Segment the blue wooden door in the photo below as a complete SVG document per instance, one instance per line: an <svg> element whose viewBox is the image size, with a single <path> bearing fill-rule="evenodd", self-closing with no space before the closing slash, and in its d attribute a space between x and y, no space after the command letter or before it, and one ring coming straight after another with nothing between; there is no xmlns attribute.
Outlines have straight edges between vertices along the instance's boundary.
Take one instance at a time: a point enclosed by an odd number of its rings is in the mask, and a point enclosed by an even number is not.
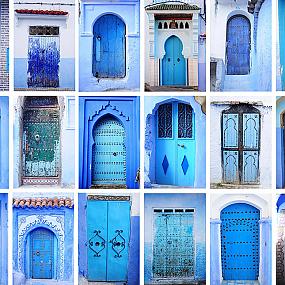
<svg viewBox="0 0 285 285"><path fill-rule="evenodd" d="M166 40L165 45L165 55L162 61L162 85L166 85L170 86L177 85L186 85L186 74L185 59L183 55L182 56L183 45L180 39L175 36L171 36Z"/></svg>
<svg viewBox="0 0 285 285"><path fill-rule="evenodd" d="M243 203L237 203L226 207L221 212L221 232L222 266L222 274L224 280L257 280L259 273L259 229L260 211L256 208L250 205Z"/></svg>
<svg viewBox="0 0 285 285"><path fill-rule="evenodd" d="M125 77L126 73L126 57L125 42L126 28L124 22L120 18L115 15L108 14L99 18L95 23L93 29L93 75L98 78L121 78Z"/></svg>
<svg viewBox="0 0 285 285"><path fill-rule="evenodd" d="M194 113L192 107L188 104L174 102L160 105L157 111L156 117L157 121L156 146L156 183L167 185L192 186L194 185L195 170L195 160L196 144L194 131L195 127L194 120Z"/></svg>
<svg viewBox="0 0 285 285"><path fill-rule="evenodd" d="M130 201L112 201L96 200L96 198L90 198L87 203L87 232L88 240L87 244L88 264L88 281L127 281L129 247L130 227Z"/></svg>
<svg viewBox="0 0 285 285"><path fill-rule="evenodd" d="M34 279L53 279L54 247L54 234L50 231L44 228L40 228L31 232L30 240L31 244L30 248L31 252L31 277Z"/></svg>
<svg viewBox="0 0 285 285"><path fill-rule="evenodd" d="M195 275L195 250L194 219L194 209L154 209L154 232L153 255L153 278L161 279L162 278L193 278Z"/></svg>
<svg viewBox="0 0 285 285"><path fill-rule="evenodd" d="M250 53L251 35L250 22L246 17L241 15L231 17L228 21L227 26L227 45L226 49L227 57L227 74L232 75L242 75L249 74L250 68Z"/></svg>
<svg viewBox="0 0 285 285"><path fill-rule="evenodd" d="M28 59L27 82L28 87L52 87L54 88L59 87L59 69L60 57L59 34L59 27L47 26L29 26Z"/></svg>
<svg viewBox="0 0 285 285"><path fill-rule="evenodd" d="M236 184L240 183L245 184L257 183L259 179L259 157L260 135L260 117L259 113L247 113L237 109L223 113L222 126L222 150L223 172L223 182Z"/></svg>
<svg viewBox="0 0 285 285"><path fill-rule="evenodd" d="M92 185L96 186L105 185L110 185L126 188L126 145L125 141L126 137L124 126L113 116L108 115L101 118L96 124L93 131L94 142L92 152Z"/></svg>

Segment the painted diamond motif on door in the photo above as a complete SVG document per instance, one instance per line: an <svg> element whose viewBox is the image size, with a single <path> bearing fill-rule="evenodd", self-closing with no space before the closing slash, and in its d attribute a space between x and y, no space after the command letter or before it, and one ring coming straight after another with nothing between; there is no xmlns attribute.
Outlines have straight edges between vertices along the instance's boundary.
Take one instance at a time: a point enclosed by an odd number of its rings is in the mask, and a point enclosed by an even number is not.
<svg viewBox="0 0 285 285"><path fill-rule="evenodd" d="M169 163L167 158L165 154L162 164L162 165L164 172L165 175L169 166Z"/></svg>
<svg viewBox="0 0 285 285"><path fill-rule="evenodd" d="M186 156L184 154L184 156L181 166L184 174L185 176L187 172L189 167L189 164Z"/></svg>

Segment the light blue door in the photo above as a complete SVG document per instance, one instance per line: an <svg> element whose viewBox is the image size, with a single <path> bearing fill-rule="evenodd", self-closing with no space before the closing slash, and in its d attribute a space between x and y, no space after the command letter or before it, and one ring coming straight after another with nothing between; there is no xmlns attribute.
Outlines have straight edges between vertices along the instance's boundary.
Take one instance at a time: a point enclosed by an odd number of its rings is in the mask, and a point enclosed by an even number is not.
<svg viewBox="0 0 285 285"><path fill-rule="evenodd" d="M193 278L195 275L195 246L194 237L195 239L194 230L194 209L154 209L154 233L153 256L153 277L158 279L165 278L169 279L170 278L176 279L177 278Z"/></svg>
<svg viewBox="0 0 285 285"><path fill-rule="evenodd" d="M195 117L192 107L188 104L176 102L173 102L160 105L156 113L157 124L156 129L156 183L167 185L194 186L195 168L196 145L195 136L195 122L194 124Z"/></svg>
<svg viewBox="0 0 285 285"><path fill-rule="evenodd" d="M92 152L92 183L93 187L97 187L111 185L114 187L126 188L126 141L125 143L126 136L124 126L113 116L108 115L101 118L96 124L93 131L94 142Z"/></svg>
<svg viewBox="0 0 285 285"><path fill-rule="evenodd" d="M171 36L166 40L165 45L165 55L162 61L162 85L174 86L175 85L186 85L186 74L185 59L183 55L182 56L183 45L180 39L175 36Z"/></svg>
<svg viewBox="0 0 285 285"><path fill-rule="evenodd" d="M129 247L130 227L130 201L111 201L99 200L93 197L89 198L87 204L87 232L88 240L87 244L88 264L88 281L127 281Z"/></svg>
<svg viewBox="0 0 285 285"><path fill-rule="evenodd" d="M238 183L247 184L257 183L259 178L259 159L260 137L260 117L259 113L253 113L245 112L241 109L237 109L233 112L224 112L222 120L222 149L223 171L223 176L224 182L238 184Z"/></svg>
<svg viewBox="0 0 285 285"><path fill-rule="evenodd" d="M260 211L256 208L250 205L243 203L237 203L226 207L221 212L221 238L222 274L224 280L257 280L259 273L259 229Z"/></svg>
<svg viewBox="0 0 285 285"><path fill-rule="evenodd" d="M53 275L54 253L54 235L51 231L44 228L40 228L31 232L30 237L31 247L30 245L31 255L31 278L36 279L52 279Z"/></svg>
<svg viewBox="0 0 285 285"><path fill-rule="evenodd" d="M93 29L93 75L98 78L121 78L125 77L126 73L126 62L125 39L126 29L125 24L118 16L110 14L102 16L95 22Z"/></svg>

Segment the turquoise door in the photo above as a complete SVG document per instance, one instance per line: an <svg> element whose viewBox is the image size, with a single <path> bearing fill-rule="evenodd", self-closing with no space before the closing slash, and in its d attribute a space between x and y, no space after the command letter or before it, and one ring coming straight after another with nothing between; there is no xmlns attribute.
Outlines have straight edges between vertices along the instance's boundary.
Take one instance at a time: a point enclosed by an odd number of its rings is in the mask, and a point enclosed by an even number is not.
<svg viewBox="0 0 285 285"><path fill-rule="evenodd" d="M153 256L153 278L157 279L166 278L168 279L173 278L194 278L195 274L195 259L194 214L194 209L154 209L154 233Z"/></svg>
<svg viewBox="0 0 285 285"><path fill-rule="evenodd" d="M177 85L186 85L186 74L185 59L183 55L182 56L183 45L180 39L175 36L171 36L166 40L165 45L165 55L162 60L162 85L166 85L170 86Z"/></svg>
<svg viewBox="0 0 285 285"><path fill-rule="evenodd" d="M31 255L31 278L36 279L53 279L54 247L54 235L51 231L44 228L40 228L31 232L30 236L30 240L31 246L30 245Z"/></svg>
<svg viewBox="0 0 285 285"><path fill-rule="evenodd" d="M126 188L126 141L125 143L126 136L124 126L115 117L108 115L101 118L96 124L93 131L94 142L92 152L92 183L93 187L106 187L106 185L113 185L110 187Z"/></svg>
<svg viewBox="0 0 285 285"><path fill-rule="evenodd" d="M221 228L222 268L223 280L257 280L259 275L259 229L260 211L256 208L250 205L243 203L237 203L228 206L221 211Z"/></svg>
<svg viewBox="0 0 285 285"><path fill-rule="evenodd" d="M126 29L125 24L120 18L115 15L108 14L101 17L95 22L93 30L93 75L98 78L121 78L125 77L126 71L126 62L125 39Z"/></svg>
<svg viewBox="0 0 285 285"><path fill-rule="evenodd" d="M156 183L165 185L194 186L195 168L195 160L196 144L194 132L195 127L194 120L194 113L192 107L188 104L173 102L160 105L156 114L157 125L156 132Z"/></svg>
<svg viewBox="0 0 285 285"><path fill-rule="evenodd" d="M129 247L130 225L130 200L120 201L112 201L98 200L95 195L95 199L93 196L87 200L87 232L88 240L87 244L88 272L88 281L120 281L122 282L127 281Z"/></svg>

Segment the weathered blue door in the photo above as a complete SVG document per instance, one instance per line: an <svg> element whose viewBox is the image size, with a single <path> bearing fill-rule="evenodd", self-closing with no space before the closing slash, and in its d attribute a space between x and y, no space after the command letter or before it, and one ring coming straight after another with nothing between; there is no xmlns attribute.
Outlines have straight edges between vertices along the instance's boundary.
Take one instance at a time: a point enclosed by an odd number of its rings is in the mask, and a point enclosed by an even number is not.
<svg viewBox="0 0 285 285"><path fill-rule="evenodd" d="M232 17L228 20L227 27L227 47L226 45L227 61L226 63L227 67L227 74L232 75L242 75L249 74L250 68L250 53L251 35L250 22L245 16L241 15L237 15Z"/></svg>
<svg viewBox="0 0 285 285"><path fill-rule="evenodd" d="M165 55L162 61L162 85L186 85L186 74L185 59L183 55L182 56L183 45L180 39L175 36L171 36L166 40L165 45Z"/></svg>
<svg viewBox="0 0 285 285"><path fill-rule="evenodd" d="M23 182L28 184L39 183L39 179L53 178L55 179L59 177L60 137L59 114L58 102L56 97L32 97L25 98L25 102L23 114L23 136L22 140L23 146Z"/></svg>
<svg viewBox="0 0 285 285"><path fill-rule="evenodd" d="M222 274L224 280L257 280L259 273L259 229L260 211L256 208L250 205L243 203L237 203L226 207L221 212L221 238Z"/></svg>
<svg viewBox="0 0 285 285"><path fill-rule="evenodd" d="M28 63L27 78L27 83L28 87L59 87L59 65L60 59L59 36L59 27L41 26L30 26L29 30Z"/></svg>
<svg viewBox="0 0 285 285"><path fill-rule="evenodd" d="M193 278L195 274L195 254L194 231L194 209L154 209L154 233L153 256L153 277L158 279L165 278Z"/></svg>
<svg viewBox="0 0 285 285"><path fill-rule="evenodd" d="M156 146L156 183L167 185L194 186L195 168L195 160L196 144L194 130L195 126L194 121L194 113L192 107L188 104L173 102L159 105L156 116L157 121Z"/></svg>
<svg viewBox="0 0 285 285"><path fill-rule="evenodd" d="M228 110L223 113L222 126L222 148L223 174L223 180L227 183L243 183L248 184L253 183L257 183L259 178L259 156L260 134L260 114L253 108L249 108L243 109L243 106L236 106Z"/></svg>
<svg viewBox="0 0 285 285"><path fill-rule="evenodd" d="M110 14L102 16L95 22L93 29L93 75L98 78L121 78L125 77L126 73L126 58L125 41L126 29L125 24L118 16Z"/></svg>
<svg viewBox="0 0 285 285"><path fill-rule="evenodd" d="M110 185L119 187L126 188L126 146L125 142L126 136L124 127L120 121L112 116L108 115L101 118L94 127L93 134L94 139L92 159L92 184L97 187L101 185Z"/></svg>
<svg viewBox="0 0 285 285"><path fill-rule="evenodd" d="M33 230L30 235L30 239L31 247L30 245L31 255L31 278L36 279L53 279L54 253L54 235L51 231L44 228L38 228L40 229Z"/></svg>
<svg viewBox="0 0 285 285"><path fill-rule="evenodd" d="M129 197L117 197L88 196L87 207L87 232L88 240L87 244L88 264L88 281L127 281L129 247L130 225L130 204Z"/></svg>

